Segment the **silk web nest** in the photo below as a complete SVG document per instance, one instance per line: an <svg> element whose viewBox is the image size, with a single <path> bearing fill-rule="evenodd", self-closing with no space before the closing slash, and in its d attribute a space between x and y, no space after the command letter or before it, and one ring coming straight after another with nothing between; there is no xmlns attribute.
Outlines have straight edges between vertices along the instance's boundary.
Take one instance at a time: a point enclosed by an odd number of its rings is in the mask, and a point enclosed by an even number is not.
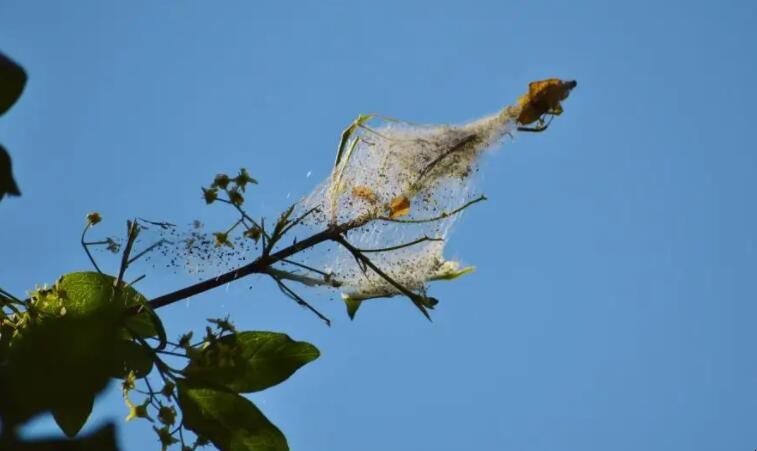
<svg viewBox="0 0 757 451"><path fill-rule="evenodd" d="M387 276L404 288L426 298L428 282L454 279L473 270L443 256L450 230L467 207L483 199L473 191L482 153L495 147L516 127L520 108L512 105L495 114L461 125L421 125L372 116L361 116L344 132L337 161L331 174L295 206L292 217L306 217L290 233L301 238L335 225L351 222L362 224L347 231L346 240L371 260ZM363 264L339 243L326 242L282 262L287 271L272 270L277 276L309 285L339 288L352 317L361 301L403 294L396 286ZM153 265L188 271L196 276L205 277L236 268L254 259L260 247L243 236L231 238L232 246L217 246L212 235L204 231L199 223L188 233L174 226L149 222L143 223L145 242L155 241L155 232L161 238L144 259ZM327 277L313 277L315 268Z"/></svg>
<svg viewBox="0 0 757 451"><path fill-rule="evenodd" d="M300 213L311 212L303 224L318 231L333 224L367 220L364 225L347 232L347 239L353 246L363 251L387 275L406 288L424 296L429 281L453 279L474 269L443 257L447 236L463 209L484 197L474 197L473 186L481 155L498 144L515 127L518 110L509 106L497 114L458 126L442 125L420 125L385 119L376 127L365 125L373 116L360 116L351 129L352 134L341 143L339 156L331 175L297 205ZM341 284L342 297L346 300L358 301L401 294L397 288L375 272L362 266L350 252L337 244L329 244L309 257L308 265L317 265Z"/></svg>

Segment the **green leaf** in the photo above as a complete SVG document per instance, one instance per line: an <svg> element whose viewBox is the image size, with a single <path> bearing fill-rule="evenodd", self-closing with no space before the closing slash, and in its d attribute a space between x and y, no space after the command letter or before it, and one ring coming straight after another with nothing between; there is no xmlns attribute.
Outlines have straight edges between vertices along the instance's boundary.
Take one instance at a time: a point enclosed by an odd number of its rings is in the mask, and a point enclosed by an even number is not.
<svg viewBox="0 0 757 451"><path fill-rule="evenodd" d="M27 76L23 68L0 52L0 115L4 114L17 100L20 96L26 83Z"/></svg>
<svg viewBox="0 0 757 451"><path fill-rule="evenodd" d="M6 352L6 364L0 367L0 415L8 426L18 424L41 412L53 411L60 426L69 435L79 430L88 413L85 408L113 375L123 376L129 370L134 370L138 377L146 375L152 369L152 356L149 350L131 340L124 328L126 310L147 301L131 287L115 288L115 277L97 273L83 272L64 275L49 289L34 290L26 324L13 337ZM141 331L146 336L165 336L158 318L149 310L135 317L145 320L134 324L145 326Z"/></svg>
<svg viewBox="0 0 757 451"><path fill-rule="evenodd" d="M285 437L277 427L270 422L254 404L239 394L228 391L194 386L181 380L178 385L179 404L182 410L184 425L200 436L208 439L222 451L288 451L288 445Z"/></svg>
<svg viewBox="0 0 757 451"><path fill-rule="evenodd" d="M16 451L114 451L118 451L118 448L115 431L113 424L106 424L98 430L87 436L71 440L62 440L58 439L46 440L38 440L26 442L13 443L11 450Z"/></svg>
<svg viewBox="0 0 757 451"><path fill-rule="evenodd" d="M83 426L91 413L94 402L94 397L82 398L72 403L53 409L53 416L56 422L63 432L70 438L76 436Z"/></svg>
<svg viewBox="0 0 757 451"><path fill-rule="evenodd" d="M122 378L130 371L134 371L137 378L142 378L148 375L152 371L153 363L153 357L151 351L147 349L143 345L131 340L119 340L113 352L113 363L111 375L115 377Z"/></svg>
<svg viewBox="0 0 757 451"><path fill-rule="evenodd" d="M143 298L137 291L130 287L122 288L119 293L115 288L115 278L109 275L93 272L76 272L60 276L54 287L65 302L65 306L69 314L85 314L90 311L95 310L104 305L115 304L119 307L127 307L138 304Z"/></svg>
<svg viewBox="0 0 757 451"><path fill-rule="evenodd" d="M126 318L125 323L126 327L142 338L153 337L165 337L165 332L159 318L147 305L148 301L144 296L131 287L123 287L119 290L115 289L115 277L95 272L76 272L61 276L55 284L52 291L58 297L54 298L46 297L37 308L53 313L57 313L61 306L65 307L67 315L83 315L90 311L106 306L122 312L129 308L140 305L144 306L145 312Z"/></svg>
<svg viewBox="0 0 757 451"><path fill-rule="evenodd" d="M225 336L209 345L193 358L183 372L190 379L196 383L202 383L213 386L223 386L237 392L252 392L262 390L282 382L291 376L296 370L319 357L320 353L316 347L306 342L296 342L286 335L280 333L247 331Z"/></svg>
<svg viewBox="0 0 757 451"><path fill-rule="evenodd" d="M15 196L20 196L21 194L19 189L14 179L12 169L12 163L10 155L2 145L0 145L0 201L7 194Z"/></svg>
<svg viewBox="0 0 757 451"><path fill-rule="evenodd" d="M0 367L0 412L6 425L18 424L41 412L63 409L71 405L78 405L92 398L105 387L112 374L112 353L119 339L118 316L108 309L100 309L81 316L48 317L30 324L21 330L20 335L14 338L8 353L7 365Z"/></svg>
<svg viewBox="0 0 757 451"><path fill-rule="evenodd" d="M358 299L355 299L343 294L342 296L346 306L348 315L351 320L354 320L356 313L361 305L362 301Z"/></svg>
<svg viewBox="0 0 757 451"><path fill-rule="evenodd" d="M430 281L453 280L463 275L465 275L474 271L476 267L470 266L460 269L456 263L452 262L444 262L449 264L443 267L437 274L433 276L428 279Z"/></svg>

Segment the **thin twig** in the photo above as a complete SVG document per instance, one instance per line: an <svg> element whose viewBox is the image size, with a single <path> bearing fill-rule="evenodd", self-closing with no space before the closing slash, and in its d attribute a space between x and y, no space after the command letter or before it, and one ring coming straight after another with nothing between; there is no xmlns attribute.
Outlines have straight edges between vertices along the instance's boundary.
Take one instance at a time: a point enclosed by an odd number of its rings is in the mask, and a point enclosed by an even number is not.
<svg viewBox="0 0 757 451"><path fill-rule="evenodd" d="M394 246L384 248L370 249L356 249L362 253L374 253L392 251L412 246L419 243L427 241L444 241L444 238L433 238L425 236L424 237L402 244Z"/></svg>
<svg viewBox="0 0 757 451"><path fill-rule="evenodd" d="M439 215L435 217L422 219L397 219L386 217L379 217L375 219L391 222L402 223L425 223L437 221L441 220L454 215L475 204L479 202L487 200L487 198L483 195L482 195L466 203L460 207L450 212L443 212Z"/></svg>
<svg viewBox="0 0 757 451"><path fill-rule="evenodd" d="M307 286L321 286L340 287L341 283L333 279L321 278L315 278L289 272L272 267L268 268L262 272L282 279L291 280Z"/></svg>
<svg viewBox="0 0 757 451"><path fill-rule="evenodd" d="M403 294L409 298L429 321L432 320L426 309L430 299L413 292L401 284L385 273L379 268L367 257L360 252L361 251L353 246L342 237L341 236L335 240L339 243L355 256L355 258L361 260L364 264L370 268L378 275L385 280L402 294Z"/></svg>
<svg viewBox="0 0 757 451"><path fill-rule="evenodd" d="M326 325L330 327L331 321L325 316L312 306L300 296L290 288L277 276L271 275L271 276L276 282L281 291L287 296L292 299L300 305L308 309L326 323Z"/></svg>
<svg viewBox="0 0 757 451"><path fill-rule="evenodd" d="M281 239L283 235L281 232L286 227L286 223L293 210L295 205L293 204L280 216L275 226L272 234L268 242L263 248L263 254L265 255L269 254L277 242Z"/></svg>
<svg viewBox="0 0 757 451"><path fill-rule="evenodd" d="M15 315L21 316L21 311L13 303L17 303L20 305L25 305L23 302L15 300L13 296L1 289L0 290L4 294L0 294L0 300L4 301L1 306L9 308ZM6 297L6 294L11 297Z"/></svg>
<svg viewBox="0 0 757 451"><path fill-rule="evenodd" d="M185 354L178 353L170 351L162 350L158 350L157 353L186 358L188 359L191 357L189 357Z"/></svg>
<svg viewBox="0 0 757 451"><path fill-rule="evenodd" d="M86 233L91 226L91 223L88 222L83 231L81 237L80 241L83 248L90 261L98 273L102 274L102 272L98 266L88 248L87 244L84 240Z"/></svg>
<svg viewBox="0 0 757 451"><path fill-rule="evenodd" d="M147 275L143 274L141 275L131 282L130 282L126 285L127 287L135 285L137 283L146 277L146 276Z"/></svg>
<svg viewBox="0 0 757 451"><path fill-rule="evenodd" d="M262 236L262 243L263 254L268 254L264 251L267 249L267 243L270 239L270 236L266 233L265 228L265 218L261 218L260 227L261 232Z"/></svg>
<svg viewBox="0 0 757 451"><path fill-rule="evenodd" d="M169 240L165 239L161 239L154 243L143 250L128 260L128 264L130 264L137 260L149 252L165 243L172 244L174 243Z"/></svg>
<svg viewBox="0 0 757 451"><path fill-rule="evenodd" d="M281 261L284 263L299 267L319 274L325 277L331 277L332 274L304 264L294 261L290 259L282 259Z"/></svg>
<svg viewBox="0 0 757 451"><path fill-rule="evenodd" d="M136 340L152 355L152 359L156 366L158 370L159 374L165 383L169 382L168 381L164 373L175 374L182 374L179 370L173 368L167 364L158 356L158 352L162 352L151 347L144 338L134 332L129 330L130 335Z"/></svg>
<svg viewBox="0 0 757 451"><path fill-rule="evenodd" d="M256 221L243 210L240 206L233 203L227 200L223 199L218 199L218 200L229 204L233 206L240 214L243 218L249 221L256 227L260 228L264 237L269 238L266 233L262 225L262 223L260 224Z"/></svg>
<svg viewBox="0 0 757 451"><path fill-rule="evenodd" d="M436 158L423 169L416 180L413 184L414 187L418 185L421 180L437 165L443 160L449 156L455 153L466 149L466 146L477 139L477 135L473 134L467 136Z"/></svg>
<svg viewBox="0 0 757 451"><path fill-rule="evenodd" d="M285 227L284 227L280 233L282 237L292 228L300 223L308 216L314 212L319 210L319 207L313 207L304 213L289 224Z"/></svg>
<svg viewBox="0 0 757 451"><path fill-rule="evenodd" d="M177 225L171 223L165 222L152 221L144 219L145 218L135 218L139 221L153 225L157 226L165 230L173 228L177 227L175 226Z"/></svg>
<svg viewBox="0 0 757 451"><path fill-rule="evenodd" d="M13 301L19 304L23 304L23 302L19 299L9 292L1 288L0 289L0 295L2 295L10 301Z"/></svg>
<svg viewBox="0 0 757 451"><path fill-rule="evenodd" d="M82 243L88 245L100 245L109 244L109 241L107 240L103 240L99 241L86 242Z"/></svg>
<svg viewBox="0 0 757 451"><path fill-rule="evenodd" d="M118 275L115 286L120 287L123 280L123 277L129 265L129 256L133 245L139 232L139 226L136 220L134 221L127 221L128 233L127 242L123 252Z"/></svg>

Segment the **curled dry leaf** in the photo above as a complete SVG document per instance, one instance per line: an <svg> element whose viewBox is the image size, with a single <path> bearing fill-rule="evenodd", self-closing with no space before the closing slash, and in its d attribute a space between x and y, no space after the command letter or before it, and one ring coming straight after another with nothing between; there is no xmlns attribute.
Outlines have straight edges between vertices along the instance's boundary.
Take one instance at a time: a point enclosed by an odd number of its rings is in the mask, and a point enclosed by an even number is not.
<svg viewBox="0 0 757 451"><path fill-rule="evenodd" d="M394 198L389 204L388 208L390 213L389 216L392 220L409 214L410 210L410 201L405 195L401 195Z"/></svg>
<svg viewBox="0 0 757 451"><path fill-rule="evenodd" d="M378 201L377 197L373 191L366 186L355 186L352 190L352 196L361 199L365 200L372 204L374 204Z"/></svg>

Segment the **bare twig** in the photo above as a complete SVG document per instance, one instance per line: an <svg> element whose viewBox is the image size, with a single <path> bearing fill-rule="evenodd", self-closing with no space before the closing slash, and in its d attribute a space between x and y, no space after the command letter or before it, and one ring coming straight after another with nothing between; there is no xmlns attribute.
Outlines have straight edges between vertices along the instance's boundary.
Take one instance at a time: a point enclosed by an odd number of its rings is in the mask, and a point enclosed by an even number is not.
<svg viewBox="0 0 757 451"><path fill-rule="evenodd" d="M444 241L444 238L433 238L427 236L402 244L385 248L367 249L356 249L362 253L373 253L393 251L412 246L419 243L427 241Z"/></svg>
<svg viewBox="0 0 757 451"><path fill-rule="evenodd" d="M120 287L123 280L123 277L129 265L129 256L135 240L139 232L139 226L136 220L132 221L127 221L128 235L126 244L122 256L121 263L115 285L117 288Z"/></svg>
<svg viewBox="0 0 757 451"><path fill-rule="evenodd" d="M88 245L86 246L95 245L103 245L111 243L107 240L102 240L100 241L94 241L88 242L84 242L82 243Z"/></svg>
<svg viewBox="0 0 757 451"><path fill-rule="evenodd" d="M137 254L133 257L128 260L128 264L132 263L151 251L165 243L172 244L174 243L170 240L164 239L160 239Z"/></svg>
<svg viewBox="0 0 757 451"><path fill-rule="evenodd" d="M477 140L478 138L476 134L472 134L467 136L432 161L423 169L414 183L412 184L415 188L425 176L432 171L434 167L438 165L444 159L455 153L466 149L467 145Z"/></svg>
<svg viewBox="0 0 757 451"><path fill-rule="evenodd" d="M227 200L223 199L218 199L218 200L229 204L233 206L243 218L251 222L254 227L258 227L262 231L262 235L267 239L270 238L266 233L263 226L261 220L261 225L254 219L245 212L240 206L233 203Z"/></svg>
<svg viewBox="0 0 757 451"><path fill-rule="evenodd" d="M367 266L401 293L408 297L430 322L431 318L427 311L427 307L431 308L436 304L435 299L425 297L413 292L401 284L385 273L379 268L367 257L360 252L360 250L354 247L341 236L335 240L348 250L355 258L360 260Z"/></svg>
<svg viewBox="0 0 757 451"><path fill-rule="evenodd" d="M141 275L131 282L130 282L125 286L132 286L134 285L146 277L146 276L147 275L143 274Z"/></svg>
<svg viewBox="0 0 757 451"><path fill-rule="evenodd" d="M284 263L299 267L321 275L327 278L332 276L332 274L304 264L294 261L290 259L282 259L281 261Z"/></svg>
<svg viewBox="0 0 757 451"><path fill-rule="evenodd" d="M284 236L287 232L300 223L308 216L313 213L319 210L319 207L313 207L304 213L286 226L280 233L281 236Z"/></svg>
<svg viewBox="0 0 757 451"><path fill-rule="evenodd" d="M15 314L20 316L21 312L14 304L22 305L25 306L26 304L22 301L19 300L14 296L8 292L0 288L0 303L0 307L6 307L10 309Z"/></svg>
<svg viewBox="0 0 757 451"><path fill-rule="evenodd" d="M84 240L86 233L92 225L91 223L87 223L87 224L83 230L80 241L83 248L91 263L94 267L98 273L102 274L102 272L98 266L95 260L90 252L88 248L89 243L86 243Z"/></svg>
<svg viewBox="0 0 757 451"><path fill-rule="evenodd" d="M341 283L333 279L321 278L315 278L278 269L276 268L270 267L263 272L265 273L278 278L286 280L290 280L309 286L324 286L337 287L341 286Z"/></svg>
<svg viewBox="0 0 757 451"><path fill-rule="evenodd" d="M267 243L263 248L263 254L265 255L269 254L277 242L280 240L283 235L283 231L287 224L288 224L289 218L294 209L295 205L293 204L283 213L281 215L275 225L273 232L270 237Z"/></svg>
<svg viewBox="0 0 757 451"><path fill-rule="evenodd" d="M142 218L137 218L137 220L142 222L160 227L160 228L165 230L169 229L177 227L175 226L177 225L167 222L152 221Z"/></svg>
<svg viewBox="0 0 757 451"><path fill-rule="evenodd" d="M439 215L435 217L422 219L397 219L386 217L378 217L377 219L390 222L403 223L425 223L437 221L441 220L454 215L475 204L479 202L487 200L487 198L483 195L482 195L449 212L443 212Z"/></svg>
<svg viewBox="0 0 757 451"><path fill-rule="evenodd" d="M23 304L23 302L19 299L9 292L1 288L0 289L0 295L4 296L7 300L15 302L19 304Z"/></svg>
<svg viewBox="0 0 757 451"><path fill-rule="evenodd" d="M290 288L277 276L271 275L271 276L276 282L281 291L288 297L292 299L300 305L308 309L325 322L327 326L331 326L331 321L325 316L312 306L300 296Z"/></svg>

